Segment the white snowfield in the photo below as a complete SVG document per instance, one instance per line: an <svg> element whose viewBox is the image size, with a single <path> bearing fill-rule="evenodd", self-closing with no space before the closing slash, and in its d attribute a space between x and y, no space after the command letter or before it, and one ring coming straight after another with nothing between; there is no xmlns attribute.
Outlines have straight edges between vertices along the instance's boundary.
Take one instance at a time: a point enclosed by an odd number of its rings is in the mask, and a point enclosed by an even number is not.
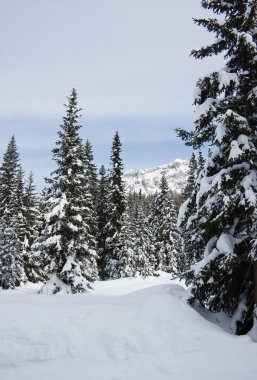
<svg viewBox="0 0 257 380"><path fill-rule="evenodd" d="M1 291L0 336L0 380L7 380L165 380L257 380L257 344L252 342L248 336L238 337L229 334L206 320L183 301L184 289L180 284L170 280L170 276L163 273L160 277L144 279L124 279L95 283L93 292L82 295L59 295L51 296L35 294L37 287L28 286L12 291Z"/></svg>

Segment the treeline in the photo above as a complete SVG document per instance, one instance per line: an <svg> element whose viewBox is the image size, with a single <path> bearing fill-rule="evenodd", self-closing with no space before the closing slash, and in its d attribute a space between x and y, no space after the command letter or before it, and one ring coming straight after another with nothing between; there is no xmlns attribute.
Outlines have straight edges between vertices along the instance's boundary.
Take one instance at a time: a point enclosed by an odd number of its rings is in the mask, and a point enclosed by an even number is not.
<svg viewBox="0 0 257 380"><path fill-rule="evenodd" d="M177 205L180 199L169 190L166 178L162 177L160 193L155 196L145 197L140 194L125 194L123 180L123 165L121 157L121 142L117 132L114 137L111 152L111 166L107 171L103 165L98 171L95 164L92 146L89 141L84 142L79 135L80 130L79 117L80 110L77 104L77 94L74 88L66 104L66 111L53 151L53 158L57 167L46 181L46 186L39 197L36 192L31 173L26 185L14 136L9 142L0 171L0 284L4 289L13 288L27 281L34 282L45 281L46 285L42 288L41 292L54 293L62 290L66 292L83 292L90 288L92 282L98 279L116 279L122 277L156 275L158 269L172 273L177 272L177 255L181 253L181 240L177 227Z"/></svg>

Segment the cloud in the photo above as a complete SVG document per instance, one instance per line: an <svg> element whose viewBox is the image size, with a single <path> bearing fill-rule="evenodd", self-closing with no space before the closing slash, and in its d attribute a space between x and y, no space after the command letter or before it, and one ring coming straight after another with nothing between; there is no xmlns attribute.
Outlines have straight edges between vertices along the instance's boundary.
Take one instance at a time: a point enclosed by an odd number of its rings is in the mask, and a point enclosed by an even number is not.
<svg viewBox="0 0 257 380"><path fill-rule="evenodd" d="M22 0L16 0L2 4L0 30L5 37L1 42L1 77L0 97L1 105L0 116L50 116L61 115L62 105L74 84L78 88L81 104L88 114L94 116L160 116L173 114L180 115L190 112L194 85L202 70L202 65L189 57L191 49L211 41L209 34L193 25L192 16L202 15L199 0L181 0L177 1L163 0L98 0L94 1L84 0L76 0L76 4L69 0ZM213 65L206 62L204 71Z"/></svg>

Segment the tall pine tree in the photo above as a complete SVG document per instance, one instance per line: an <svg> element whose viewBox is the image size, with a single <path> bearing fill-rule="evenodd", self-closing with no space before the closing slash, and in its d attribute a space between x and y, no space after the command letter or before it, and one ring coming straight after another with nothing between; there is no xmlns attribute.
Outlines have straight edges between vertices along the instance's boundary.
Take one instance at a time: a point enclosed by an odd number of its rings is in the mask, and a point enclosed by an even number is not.
<svg viewBox="0 0 257 380"><path fill-rule="evenodd" d="M26 275L27 279L31 282L35 283L45 278L40 267L40 257L34 253L32 246L38 237L41 223L41 217L39 209L39 200L37 195L32 172L31 172L28 179L24 194L24 205L25 227L24 256L23 254L24 262L24 268Z"/></svg>
<svg viewBox="0 0 257 380"><path fill-rule="evenodd" d="M190 133L179 129L179 134L188 146L198 147L207 142L216 146L203 171L202 177L198 182L196 193L196 210L192 217L198 227L196 233L201 239L201 243L194 237L192 249L195 256L200 253L202 259L191 268L192 286L190 302L197 302L215 312L223 311L234 318L236 332L240 334L248 332L256 321L257 289L257 228L256 200L257 186L257 141L256 137L257 117L256 111L257 107L257 29L257 0L206 1L202 0L203 8L211 10L219 17L195 20L196 24L205 27L209 32L213 32L216 38L213 44L193 51L192 55L199 60L223 52L227 63L222 70L213 72L198 81L195 102L197 108L197 117L194 130Z"/></svg>
<svg viewBox="0 0 257 380"><path fill-rule="evenodd" d="M98 227L97 238L98 258L99 277L103 278L105 277L104 273L106 262L105 257L106 259L106 251L105 246L108 235L108 227L107 229L109 218L109 213L110 209L109 204L109 191L110 179L103 164L99 170L99 178L97 190L97 217Z"/></svg>
<svg viewBox="0 0 257 380"><path fill-rule="evenodd" d="M105 252L105 270L104 268L105 278L119 278L118 269L118 260L116 247L120 247L119 236L122 226L122 217L126 206L123 181L122 179L123 171L123 166L121 156L121 144L118 132L116 132L113 140L111 156L111 161L110 186L108 204L108 213L109 221L105 227L106 231Z"/></svg>
<svg viewBox="0 0 257 380"><path fill-rule="evenodd" d="M26 280L23 263L23 247L24 221L22 213L23 183L23 173L19 163L19 155L14 135L8 144L6 151L3 158L3 162L0 171L0 282L2 287L6 289L18 286Z"/></svg>
<svg viewBox="0 0 257 380"><path fill-rule="evenodd" d="M77 105L77 91L73 89L66 105L66 114L63 118L63 123L58 133L59 137L53 150L53 158L57 165L57 169L52 174L48 181L51 189L49 193L48 201L46 206L47 212L45 219L45 226L40 241L39 250L45 253L45 270L52 275L49 283L41 290L45 292L55 293L61 290L74 293L79 292L84 292L90 287L90 283L97 278L97 274L96 255L94 243L94 239L91 234L91 209L92 197L86 182L85 174L87 169L84 158L84 149L82 141L79 135L79 131L82 125L79 124L80 110Z"/></svg>
<svg viewBox="0 0 257 380"><path fill-rule="evenodd" d="M157 195L153 207L153 213L151 218L152 237L155 250L156 264L156 269L171 272L176 272L176 257L180 254L181 248L180 237L177 228L177 214L172 196L170 191L166 177L162 176L160 187L160 194Z"/></svg>

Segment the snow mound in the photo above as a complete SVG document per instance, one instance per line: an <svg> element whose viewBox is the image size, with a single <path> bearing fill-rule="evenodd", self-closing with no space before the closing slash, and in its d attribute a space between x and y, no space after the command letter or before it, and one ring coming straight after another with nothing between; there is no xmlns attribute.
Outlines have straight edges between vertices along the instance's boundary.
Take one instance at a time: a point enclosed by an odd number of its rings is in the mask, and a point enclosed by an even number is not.
<svg viewBox="0 0 257 380"><path fill-rule="evenodd" d="M256 379L257 364L256 360L257 346L247 337L236 337L228 334L205 319L181 300L185 292L183 287L177 282L171 282L168 275L161 274L160 277L143 280L143 278L114 280L95 284L95 290L84 294L70 295L59 294L55 296L39 295L21 290L24 294L14 294L10 292L1 292L2 306L0 316L0 368L1 378L25 380L34 378L38 380L55 379L98 380L144 380L188 380L194 379L201 380Z"/></svg>

